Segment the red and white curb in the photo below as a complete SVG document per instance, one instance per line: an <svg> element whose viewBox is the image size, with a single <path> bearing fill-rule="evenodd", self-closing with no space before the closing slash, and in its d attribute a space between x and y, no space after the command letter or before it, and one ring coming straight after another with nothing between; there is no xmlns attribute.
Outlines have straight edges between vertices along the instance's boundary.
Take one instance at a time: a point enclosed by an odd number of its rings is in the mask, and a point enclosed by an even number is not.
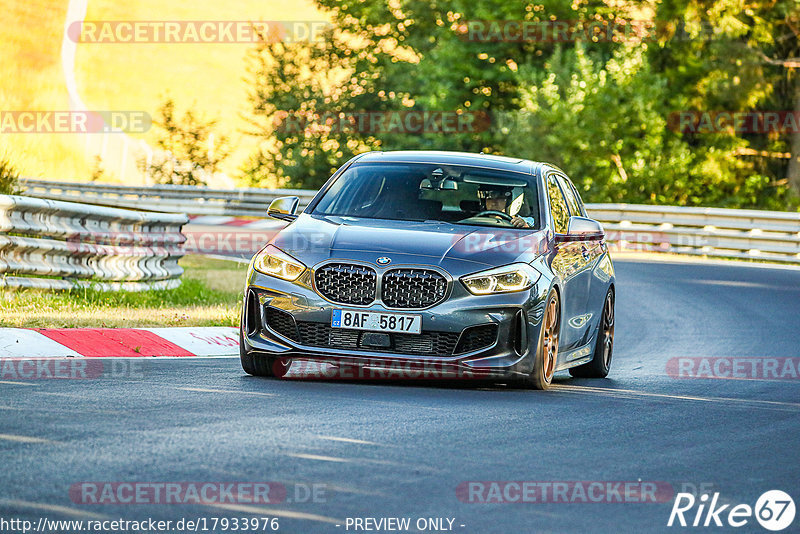
<svg viewBox="0 0 800 534"><path fill-rule="evenodd" d="M178 327L174 328L113 329L85 328L50 329L0 328L0 358L124 357L226 357L239 355L238 329L234 327Z"/></svg>

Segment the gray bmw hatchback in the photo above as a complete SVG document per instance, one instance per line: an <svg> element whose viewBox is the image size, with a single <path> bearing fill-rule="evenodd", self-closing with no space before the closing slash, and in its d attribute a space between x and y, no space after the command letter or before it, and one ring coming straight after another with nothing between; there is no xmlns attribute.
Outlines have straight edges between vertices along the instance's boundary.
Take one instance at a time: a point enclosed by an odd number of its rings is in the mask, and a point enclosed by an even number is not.
<svg viewBox="0 0 800 534"><path fill-rule="evenodd" d="M425 151L370 152L354 157L333 175L299 216L297 196L273 200L267 214L289 222L252 260L248 269L240 331L240 354L243 371L256 376L284 376L294 362L322 362L334 368L407 369L410 376L471 377L521 382L536 389L547 389L556 371L568 369L573 376L602 378L608 374L612 356L614 332L615 274L601 224L589 218L577 190L563 171L549 164L489 155Z"/></svg>

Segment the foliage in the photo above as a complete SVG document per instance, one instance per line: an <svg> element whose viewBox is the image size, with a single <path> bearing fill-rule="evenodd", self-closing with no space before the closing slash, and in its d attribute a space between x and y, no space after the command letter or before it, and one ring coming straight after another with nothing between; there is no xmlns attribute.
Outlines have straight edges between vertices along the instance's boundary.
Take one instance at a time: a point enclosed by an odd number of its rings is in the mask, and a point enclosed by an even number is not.
<svg viewBox="0 0 800 534"><path fill-rule="evenodd" d="M108 176L104 165L102 157L99 155L95 155L89 178L89 182L103 182L107 181Z"/></svg>
<svg viewBox="0 0 800 534"><path fill-rule="evenodd" d="M18 188L19 174L11 163L9 159L0 157L0 194L4 194L9 195L18 193Z"/></svg>
<svg viewBox="0 0 800 534"><path fill-rule="evenodd" d="M181 119L176 116L174 100L168 98L159 109L159 119L153 122L161 129L157 144L158 150L149 160L143 159L138 162L141 169L156 183L182 185L205 185L210 177L220 170L220 165L229 154L226 137L215 138L213 129L217 121L203 121L190 110L186 111Z"/></svg>
<svg viewBox="0 0 800 534"><path fill-rule="evenodd" d="M315 0L336 23L324 41L311 43L262 43L254 53L251 65L253 132L265 141L245 171L254 185L275 174L294 187L319 187L341 163L364 150L436 149L490 152L553 161L578 181L588 201L616 201L781 209L798 204L789 187L794 184L784 152L800 151L800 136L794 146L791 132L749 132L730 129L711 133L682 132L670 120L676 112L791 110L800 105L800 86L790 59L800 55L797 38L800 21L794 0L776 0L750 5L734 0L665 0L659 3L589 1L571 4L555 0L532 4L492 0L480 2L417 0L346 2ZM643 38L628 34L616 39L469 40L463 36L470 20L572 21L648 20L662 30ZM285 129L287 117L345 117L360 112L383 113L411 110L487 113L491 127L460 133L343 131L329 120L310 128ZM800 166L796 184L800 193Z"/></svg>

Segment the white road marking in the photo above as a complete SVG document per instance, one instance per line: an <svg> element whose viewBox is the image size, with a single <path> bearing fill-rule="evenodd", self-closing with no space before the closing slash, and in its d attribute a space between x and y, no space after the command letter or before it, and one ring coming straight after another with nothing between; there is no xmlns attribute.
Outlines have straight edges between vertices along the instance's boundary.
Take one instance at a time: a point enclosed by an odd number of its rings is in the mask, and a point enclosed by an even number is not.
<svg viewBox="0 0 800 534"><path fill-rule="evenodd" d="M0 384L16 385L27 386L38 386L38 384L30 383L26 382L8 381L0 381Z"/></svg>
<svg viewBox="0 0 800 534"><path fill-rule="evenodd" d="M273 393L255 392L252 391L234 390L214 389L206 388L184 387L178 387L174 389L193 392L218 393L226 393L246 395L250 395L265 396L274 397L279 395Z"/></svg>
<svg viewBox="0 0 800 534"><path fill-rule="evenodd" d="M374 442L356 439L350 438L330 436L322 436L316 436L321 439L333 441L349 443L370 445L381 446L381 444Z"/></svg>
<svg viewBox="0 0 800 534"><path fill-rule="evenodd" d="M346 463L353 462L354 460L346 458L335 457L329 456L310 454L300 453L288 453L286 455L294 458L314 460L331 462Z"/></svg>
<svg viewBox="0 0 800 534"><path fill-rule="evenodd" d="M56 413L67 413L74 414L74 410L70 409L65 409L59 410L55 408L18 407L5 405L0 405L0 410L24 411L27 412L39 412L51 414ZM110 415L122 415L128 413L123 411L104 410L94 409L86 409L82 408L81 413L92 413ZM42 392L42 394L48 394L43 392Z"/></svg>
<svg viewBox="0 0 800 534"><path fill-rule="evenodd" d="M684 255L675 253L663 253L631 252L617 251L614 255L613 262L669 263L674 264L699 264L713 266L736 267L744 267L764 269L791 270L795 271L800 270L800 266L751 261L732 259L711 259L688 255Z"/></svg>
<svg viewBox="0 0 800 534"><path fill-rule="evenodd" d="M693 284L723 286L752 288L785 291L800 291L800 287L796 286L780 286L771 284L728 280L705 280L699 279L697 280L689 280L688 283Z"/></svg>
<svg viewBox="0 0 800 534"><path fill-rule="evenodd" d="M719 397L704 397L685 395L674 395L622 389L569 385L556 385L551 388L556 391L583 393L598 393L605 394L609 396L619 396L623 398L656 398L702 402L721 404L740 404L755 408L774 409L782 409L792 411L800 411L800 403L796 403L750 399Z"/></svg>
<svg viewBox="0 0 800 534"><path fill-rule="evenodd" d="M0 506L6 506L14 508L27 508L41 510L63 514L76 517L86 517L101 520L109 519L109 516L91 513L86 511L62 506L12 499L0 499Z"/></svg>
<svg viewBox="0 0 800 534"><path fill-rule="evenodd" d="M22 443L40 443L53 444L57 442L49 440L40 438L25 436L9 434L0 434L0 440L4 440Z"/></svg>

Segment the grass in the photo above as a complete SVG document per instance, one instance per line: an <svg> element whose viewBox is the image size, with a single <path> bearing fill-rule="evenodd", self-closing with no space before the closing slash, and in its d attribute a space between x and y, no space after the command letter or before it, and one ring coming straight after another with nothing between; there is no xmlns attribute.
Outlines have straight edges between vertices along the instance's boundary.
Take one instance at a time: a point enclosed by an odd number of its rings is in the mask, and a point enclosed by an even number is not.
<svg viewBox="0 0 800 534"><path fill-rule="evenodd" d="M257 139L244 134L250 127L244 118L250 111L247 96L250 89L246 69L246 55L255 46L250 43L177 44L163 43L102 44L80 43L77 50L76 71L78 87L87 106L94 109L143 110L156 117L158 108L168 96L174 99L179 116L189 108L206 119L217 119L216 132L229 137L232 154L222 165L222 171L233 177L257 146ZM325 20L309 0L239 0L225 3L214 0L198 0L190 2L164 2L160 0L136 0L125 2L114 0L90 0L86 20L106 21L113 20L220 20L224 21ZM156 133L153 128L145 134L135 135L155 147Z"/></svg>
<svg viewBox="0 0 800 534"><path fill-rule="evenodd" d="M7 111L38 110L69 110L69 103L61 66L60 50L67 5L64 0L14 0L3 3L3 22L0 28L0 110ZM23 176L43 177L58 179L85 179L91 167L91 160L78 136L70 134L0 134L0 157L7 157Z"/></svg>
<svg viewBox="0 0 800 534"><path fill-rule="evenodd" d="M167 95L175 100L179 113L191 109L203 117L219 119L217 133L229 136L233 153L222 169L232 177L255 148L257 141L244 133L249 127L243 115L250 113L247 100L246 57L253 44L103 44L79 43L75 69L78 91L88 108L98 110L144 110L154 117ZM68 1L64 0L12 0L3 3L4 22L0 27L0 110L69 110L69 103L61 63L61 45ZM86 20L195 20L247 21L252 20L324 20L310 0L241 0L226 3L213 0L198 0L191 2L164 2L160 0L89 0ZM49 134L0 134L0 156L7 155L22 175L68 181L87 181L97 167L95 154L103 144L101 135ZM122 182L119 152L110 147L101 166L106 172L103 181ZM142 178L131 172L135 162L127 161L124 182L131 184L142 184ZM155 145L155 130L133 137Z"/></svg>
<svg viewBox="0 0 800 534"><path fill-rule="evenodd" d="M101 292L86 290L63 292L35 290L3 291L0 295L0 327L51 328L87 327L99 328L183 326L238 326L246 265L230 261L218 260L195 256L187 256L180 261L185 270L182 286L171 290L140 292Z"/></svg>

